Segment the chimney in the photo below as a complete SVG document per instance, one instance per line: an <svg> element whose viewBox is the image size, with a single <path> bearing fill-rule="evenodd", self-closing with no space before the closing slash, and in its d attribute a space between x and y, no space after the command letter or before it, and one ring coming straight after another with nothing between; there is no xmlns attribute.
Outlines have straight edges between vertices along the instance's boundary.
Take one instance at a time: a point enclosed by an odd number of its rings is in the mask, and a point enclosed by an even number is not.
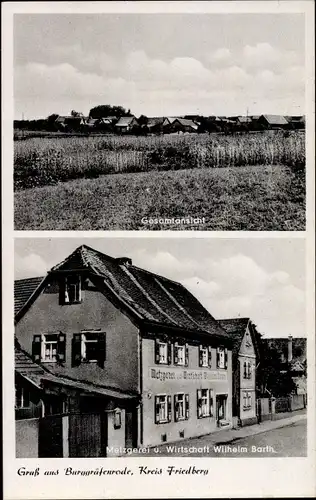
<svg viewBox="0 0 316 500"><path fill-rule="evenodd" d="M130 265L132 265L132 259L131 259L127 257L120 257L115 259L118 265L123 265L127 267Z"/></svg>
<svg viewBox="0 0 316 500"><path fill-rule="evenodd" d="M293 358L292 349L292 341L293 337L291 336L289 336L288 339L288 360L289 364L291 362Z"/></svg>

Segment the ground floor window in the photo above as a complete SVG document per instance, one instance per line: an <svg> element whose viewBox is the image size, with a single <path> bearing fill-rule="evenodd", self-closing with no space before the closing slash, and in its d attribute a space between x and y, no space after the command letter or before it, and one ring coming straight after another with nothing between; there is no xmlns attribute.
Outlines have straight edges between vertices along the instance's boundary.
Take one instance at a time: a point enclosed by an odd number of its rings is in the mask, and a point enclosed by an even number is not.
<svg viewBox="0 0 316 500"><path fill-rule="evenodd" d="M197 414L198 418L213 416L213 390L211 389L199 389L197 392Z"/></svg>
<svg viewBox="0 0 316 500"><path fill-rule="evenodd" d="M156 396L155 397L155 421L157 424L171 422L171 396L169 395L158 395Z"/></svg>
<svg viewBox="0 0 316 500"><path fill-rule="evenodd" d="M184 420L189 418L189 394L180 393L175 395L174 396L174 417L175 421L179 421Z"/></svg>
<svg viewBox="0 0 316 500"><path fill-rule="evenodd" d="M243 392L243 409L246 410L250 410L252 406L252 396L251 392Z"/></svg>

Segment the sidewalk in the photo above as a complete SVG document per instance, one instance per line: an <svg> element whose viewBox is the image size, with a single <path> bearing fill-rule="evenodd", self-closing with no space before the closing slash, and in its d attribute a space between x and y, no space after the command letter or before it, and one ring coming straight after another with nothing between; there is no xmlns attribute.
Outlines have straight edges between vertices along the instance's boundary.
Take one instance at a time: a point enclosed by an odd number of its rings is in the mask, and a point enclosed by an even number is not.
<svg viewBox="0 0 316 500"><path fill-rule="evenodd" d="M288 426L306 418L306 409L292 412L288 417L288 413L284 414L284 418L279 418L276 420L268 420L261 423L239 428L237 429L219 430L211 434L201 436L182 440L175 443L170 443L158 446L161 454L167 453L167 447L174 445L186 447L186 446L193 447L200 447L206 445L211 446L231 443L240 439L266 432L272 430ZM157 456L153 452L153 456Z"/></svg>

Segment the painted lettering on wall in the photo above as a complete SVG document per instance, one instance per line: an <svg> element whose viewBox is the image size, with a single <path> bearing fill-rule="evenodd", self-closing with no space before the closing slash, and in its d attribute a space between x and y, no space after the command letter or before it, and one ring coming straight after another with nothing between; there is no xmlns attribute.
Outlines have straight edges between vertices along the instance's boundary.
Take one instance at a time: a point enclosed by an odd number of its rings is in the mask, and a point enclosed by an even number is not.
<svg viewBox="0 0 316 500"><path fill-rule="evenodd" d="M177 369L154 368L150 367L149 370L149 378L155 380L163 382L167 380L184 381L186 380L191 381L201 381L205 380L210 381L227 381L227 371L201 370Z"/></svg>

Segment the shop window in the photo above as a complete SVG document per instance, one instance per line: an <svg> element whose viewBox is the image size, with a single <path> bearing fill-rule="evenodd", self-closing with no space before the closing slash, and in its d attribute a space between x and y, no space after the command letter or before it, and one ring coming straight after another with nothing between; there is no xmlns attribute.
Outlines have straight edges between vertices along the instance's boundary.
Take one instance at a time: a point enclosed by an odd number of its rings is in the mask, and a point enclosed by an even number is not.
<svg viewBox="0 0 316 500"><path fill-rule="evenodd" d="M179 421L184 420L189 418L189 395L184 393L174 394L174 417L175 421Z"/></svg>
<svg viewBox="0 0 316 500"><path fill-rule="evenodd" d="M72 342L72 366L77 366L84 362L87 363L96 363L102 368L104 367L106 346L105 333L103 332L83 332L85 333L74 334Z"/></svg>
<svg viewBox="0 0 316 500"><path fill-rule="evenodd" d="M211 353L211 348L210 346L206 346L200 345L199 348L199 366L202 367L211 367L212 356Z"/></svg>
<svg viewBox="0 0 316 500"><path fill-rule="evenodd" d="M198 418L213 416L213 390L211 389L200 389L198 390L197 391L197 414Z"/></svg>
<svg viewBox="0 0 316 500"><path fill-rule="evenodd" d="M160 424L164 423L171 422L171 396L169 395L158 395L156 396L155 397L155 422L156 424Z"/></svg>
<svg viewBox="0 0 316 500"><path fill-rule="evenodd" d="M159 339L155 339L155 363L158 364L171 364L171 343L168 341L163 341Z"/></svg>
<svg viewBox="0 0 316 500"><path fill-rule="evenodd" d="M227 349L222 347L218 347L217 350L217 368L226 369L227 369L228 361L228 353Z"/></svg>
<svg viewBox="0 0 316 500"><path fill-rule="evenodd" d="M15 388L15 408L18 409L29 408L30 406L30 394L28 390L20 385L16 385Z"/></svg>
<svg viewBox="0 0 316 500"><path fill-rule="evenodd" d="M70 305L80 303L82 300L82 294L81 279L80 275L74 275L69 275L65 277L61 284L60 289L60 303L65 305L66 304Z"/></svg>
<svg viewBox="0 0 316 500"><path fill-rule="evenodd" d="M174 345L174 363L175 365L184 366L188 366L188 356L189 358L188 345L186 344L184 345L176 343Z"/></svg>
<svg viewBox="0 0 316 500"><path fill-rule="evenodd" d="M66 338L64 334L60 332L59 334L50 334L34 335L33 339L32 350L32 354L34 362L54 362L58 361L63 362L65 361L66 347Z"/></svg>

